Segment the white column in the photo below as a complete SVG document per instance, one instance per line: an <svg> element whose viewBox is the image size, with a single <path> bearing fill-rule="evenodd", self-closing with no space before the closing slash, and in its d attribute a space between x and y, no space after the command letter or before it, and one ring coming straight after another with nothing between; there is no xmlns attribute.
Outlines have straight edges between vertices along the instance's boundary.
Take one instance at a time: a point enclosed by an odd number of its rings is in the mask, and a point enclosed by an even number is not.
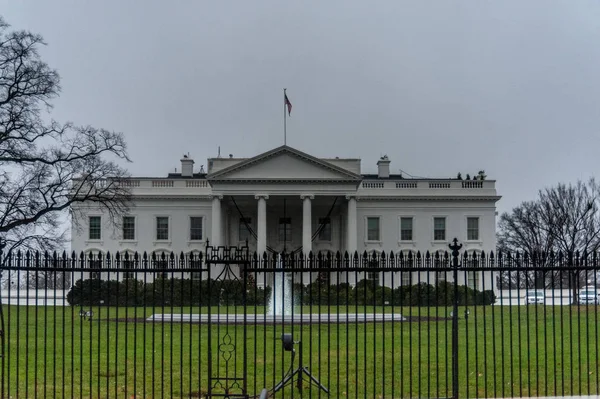
<svg viewBox="0 0 600 399"><path fill-rule="evenodd" d="M221 199L224 197L221 195L213 195L212 200L211 235L211 239L210 246L217 247L222 245L222 236L223 238L222 229Z"/></svg>
<svg viewBox="0 0 600 399"><path fill-rule="evenodd" d="M347 225L346 249L350 255L354 255L354 254L357 249L357 204L355 196L346 196L348 201L347 208L347 220L346 227Z"/></svg>
<svg viewBox="0 0 600 399"><path fill-rule="evenodd" d="M312 222L311 205L311 201L315 197L312 195L301 195L300 197L303 201L303 213L302 236L302 245L304 254L308 256L308 255L312 249Z"/></svg>
<svg viewBox="0 0 600 399"><path fill-rule="evenodd" d="M267 229L266 206L266 200L268 199L268 195L257 195L254 197L258 200L257 219L257 252L259 257L262 257L266 250L267 244Z"/></svg>
<svg viewBox="0 0 600 399"><path fill-rule="evenodd" d="M352 267L352 262L355 252L357 249L357 204L355 196L346 196L348 201L347 206L347 214L346 249L350 257L350 264ZM348 272L347 275L340 276L342 281L348 283L353 287L356 283L356 274L353 272Z"/></svg>

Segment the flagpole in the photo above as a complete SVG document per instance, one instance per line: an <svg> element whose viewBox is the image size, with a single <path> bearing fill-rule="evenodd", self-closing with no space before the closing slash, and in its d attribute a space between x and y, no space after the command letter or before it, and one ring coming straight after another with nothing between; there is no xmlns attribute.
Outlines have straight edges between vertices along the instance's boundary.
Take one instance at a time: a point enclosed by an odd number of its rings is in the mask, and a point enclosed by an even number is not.
<svg viewBox="0 0 600 399"><path fill-rule="evenodd" d="M286 107L287 105L285 100L286 96L286 88L284 88L284 105L283 109L284 119L284 145L286 145L287 134L286 129Z"/></svg>

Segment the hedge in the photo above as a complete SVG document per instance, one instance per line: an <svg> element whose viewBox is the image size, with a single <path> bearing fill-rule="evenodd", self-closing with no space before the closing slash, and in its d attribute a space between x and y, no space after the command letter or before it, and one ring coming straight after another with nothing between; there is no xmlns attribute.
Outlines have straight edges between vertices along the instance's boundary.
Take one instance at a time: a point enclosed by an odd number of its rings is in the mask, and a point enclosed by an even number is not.
<svg viewBox="0 0 600 399"><path fill-rule="evenodd" d="M172 279L158 279L152 282L147 282L131 279L121 281L93 279L77 280L67 295L67 300L71 306L94 306L98 305L113 306L244 306L244 289L246 293L246 306L260 306L268 304L271 287L257 288L253 280L249 280L245 288L243 281L237 280L216 281L212 280ZM371 280L361 280L353 287L346 283L337 284L328 284L320 279L308 285L293 284L294 303L306 305L370 305L379 306L384 305L407 306L452 306L454 302L454 287L452 283L442 282L436 285L421 283L415 285L398 287L394 289L382 286ZM497 300L492 290L480 291L464 286L458 286L458 305L491 305Z"/></svg>

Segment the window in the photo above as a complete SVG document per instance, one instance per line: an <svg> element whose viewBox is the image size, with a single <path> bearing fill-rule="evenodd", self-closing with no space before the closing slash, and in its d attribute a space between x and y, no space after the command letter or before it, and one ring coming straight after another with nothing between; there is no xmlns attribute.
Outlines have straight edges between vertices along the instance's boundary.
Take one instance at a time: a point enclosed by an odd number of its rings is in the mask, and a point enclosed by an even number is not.
<svg viewBox="0 0 600 399"><path fill-rule="evenodd" d="M201 253L193 252L189 254L189 264L190 268L195 269L201 269L203 260L202 255ZM195 271L191 272L191 279L194 280L201 280L202 274L202 272L198 271Z"/></svg>
<svg viewBox="0 0 600 399"><path fill-rule="evenodd" d="M380 218L378 217L368 217L367 220L367 240L370 241L379 241L380 239Z"/></svg>
<svg viewBox="0 0 600 399"><path fill-rule="evenodd" d="M379 272L375 271L369 271L367 274L367 280L372 281L374 281L378 282L379 280Z"/></svg>
<svg viewBox="0 0 600 399"><path fill-rule="evenodd" d="M190 217L190 240L194 241L195 240L199 241L202 240L203 230L203 218L201 217Z"/></svg>
<svg viewBox="0 0 600 399"><path fill-rule="evenodd" d="M401 272L401 286L410 286L412 282L412 273L410 272Z"/></svg>
<svg viewBox="0 0 600 399"><path fill-rule="evenodd" d="M131 216L127 216L123 217L123 240L135 240L135 217Z"/></svg>
<svg viewBox="0 0 600 399"><path fill-rule="evenodd" d="M89 263L89 268L92 270L97 270L90 273L90 278L93 279L100 279L100 273L99 271L102 267L102 263L104 258L99 254L91 254L93 255L88 255Z"/></svg>
<svg viewBox="0 0 600 399"><path fill-rule="evenodd" d="M468 217L467 220L467 240L479 240L479 218L477 217Z"/></svg>
<svg viewBox="0 0 600 399"><path fill-rule="evenodd" d="M468 272L468 279L467 284L469 288L474 289L478 289L479 283L479 276L478 272L474 271L470 271L472 272Z"/></svg>
<svg viewBox="0 0 600 399"><path fill-rule="evenodd" d="M169 218L167 217L156 217L156 239L159 240L168 240L169 238Z"/></svg>
<svg viewBox="0 0 600 399"><path fill-rule="evenodd" d="M379 263L377 259L374 258L377 256L374 252L373 255L373 259L370 260L368 264L369 269L366 274L366 278L370 281L374 281L378 282L379 280L379 272L376 270L379 266L380 268Z"/></svg>
<svg viewBox="0 0 600 399"><path fill-rule="evenodd" d="M202 280L202 273L200 272L192 272L191 275L191 279L194 280Z"/></svg>
<svg viewBox="0 0 600 399"><path fill-rule="evenodd" d="M90 216L89 219L89 240L100 240L101 238L101 217L99 216Z"/></svg>
<svg viewBox="0 0 600 399"><path fill-rule="evenodd" d="M435 217L434 220L434 241L445 241L446 239L446 218L444 217Z"/></svg>
<svg viewBox="0 0 600 399"><path fill-rule="evenodd" d="M151 258L151 263L153 267L156 271L155 272L155 278L160 279L168 279L169 260L167 256L163 257L163 253L160 254L156 253Z"/></svg>
<svg viewBox="0 0 600 399"><path fill-rule="evenodd" d="M121 262L120 266L124 269L134 269L136 265L135 266L134 255L131 253L127 252L123 252L120 257L121 261ZM123 272L123 278L124 280L129 279L133 279L135 278L135 274L134 272L126 271L128 272Z"/></svg>
<svg viewBox="0 0 600 399"><path fill-rule="evenodd" d="M283 242L284 241L288 242L292 240L291 219L289 218L280 218L279 221L279 241Z"/></svg>
<svg viewBox="0 0 600 399"><path fill-rule="evenodd" d="M244 241L248 240L251 236L249 228L251 226L251 222L252 222L251 218L241 218L239 219L238 240L240 241Z"/></svg>
<svg viewBox="0 0 600 399"><path fill-rule="evenodd" d="M323 226L322 227L320 231L318 239L321 241L331 241L331 222L330 218L319 218L319 227Z"/></svg>
<svg viewBox="0 0 600 399"><path fill-rule="evenodd" d="M442 282L445 282L446 280L446 272L444 271L439 271L435 273L435 284L437 285Z"/></svg>
<svg viewBox="0 0 600 399"><path fill-rule="evenodd" d="M413 239L413 218L411 217L401 217L401 226L400 237L401 241L412 241Z"/></svg>

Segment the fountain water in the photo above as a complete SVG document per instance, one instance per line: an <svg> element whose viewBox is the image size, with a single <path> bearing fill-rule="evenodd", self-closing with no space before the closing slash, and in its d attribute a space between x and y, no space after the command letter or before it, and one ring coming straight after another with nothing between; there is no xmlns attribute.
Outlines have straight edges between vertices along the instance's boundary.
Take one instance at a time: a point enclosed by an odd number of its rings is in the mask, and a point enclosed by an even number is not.
<svg viewBox="0 0 600 399"><path fill-rule="evenodd" d="M276 270L277 269L282 270L274 272L274 279L272 289L267 308L267 315L280 316L292 315L293 301L293 292L290 286L290 283L283 269L281 254L278 255Z"/></svg>
<svg viewBox="0 0 600 399"><path fill-rule="evenodd" d="M147 321L160 322L194 322L216 324L236 324L283 323L298 323L302 324L319 323L355 323L378 322L393 322L408 321L401 314L393 313L354 313L342 312L307 314L303 314L301 310L297 312L292 312L294 304L292 287L289 279L284 270L280 253L277 259L276 270L274 274L273 285L265 314L227 314L227 318L220 314L154 314L147 318Z"/></svg>

